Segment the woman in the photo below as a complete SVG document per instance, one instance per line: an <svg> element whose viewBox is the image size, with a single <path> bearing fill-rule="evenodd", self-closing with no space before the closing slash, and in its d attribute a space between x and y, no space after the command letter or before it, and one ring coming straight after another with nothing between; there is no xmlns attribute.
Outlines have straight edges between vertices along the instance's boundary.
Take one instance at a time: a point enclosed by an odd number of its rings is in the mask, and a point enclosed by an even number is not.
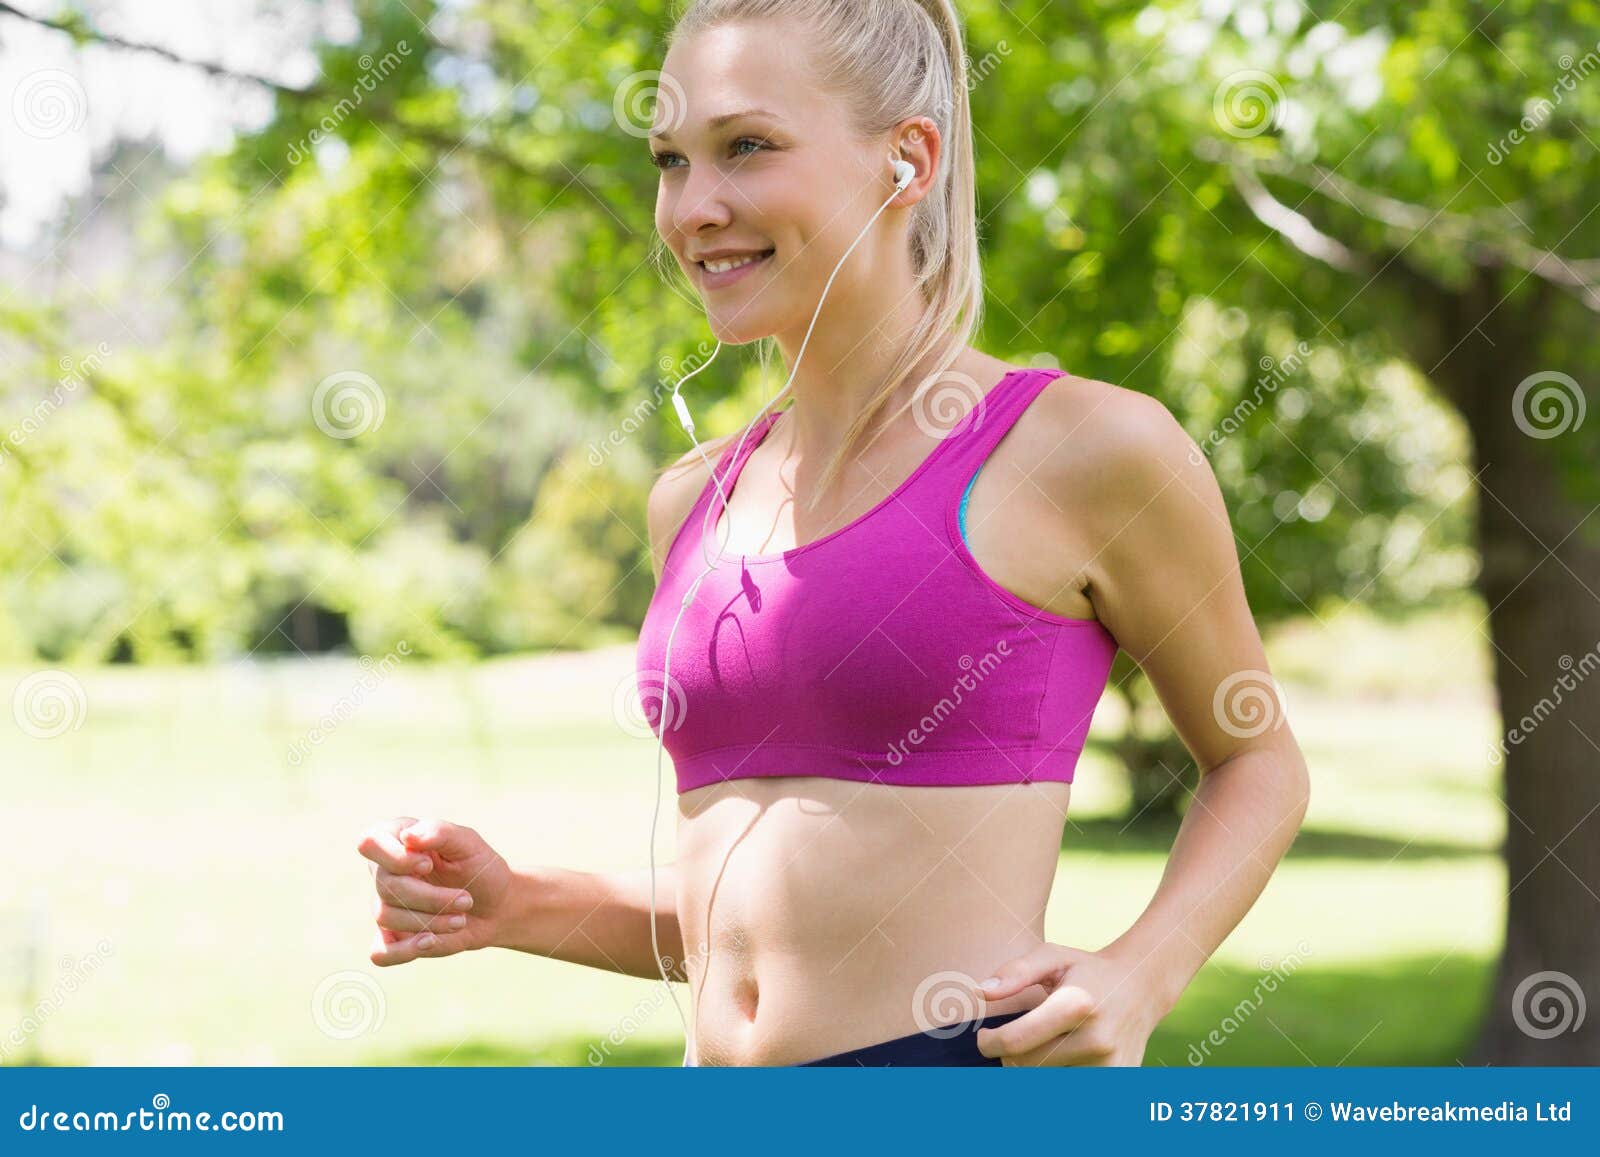
<svg viewBox="0 0 1600 1157"><path fill-rule="evenodd" d="M677 861L657 874L661 963L653 953L649 875L510 868L471 828L404 817L376 826L359 848L375 865L380 966L495 944L644 977L666 968L691 987L694 1064L1140 1064L1151 1030L1256 898L1298 829L1308 797L1306 766L1283 716L1243 591L1227 514L1205 458L1164 406L1140 393L1054 371L1012 366L968 347L981 300L971 137L959 23L946 0L699 0L679 20L663 70L665 91L649 146L661 171L655 224L723 342L774 338L792 372L793 404L669 468L649 495L650 535L658 588L639 639L640 686L661 678L667 637L690 590L652 720L672 754L679 787ZM1098 950L1046 942L1042 930L1078 753L1118 645L1139 662L1203 773L1155 898L1123 934Z"/></svg>

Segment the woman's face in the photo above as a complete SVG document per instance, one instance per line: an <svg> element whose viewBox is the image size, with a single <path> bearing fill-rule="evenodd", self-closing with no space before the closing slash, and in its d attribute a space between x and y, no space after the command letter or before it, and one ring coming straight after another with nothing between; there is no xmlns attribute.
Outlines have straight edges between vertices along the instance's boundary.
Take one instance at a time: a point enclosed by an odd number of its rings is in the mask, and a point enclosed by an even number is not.
<svg viewBox="0 0 1600 1157"><path fill-rule="evenodd" d="M802 33L777 23L722 26L684 39L667 56L649 147L660 170L655 227L700 295L713 333L724 342L739 344L806 327L837 261L893 187L886 148L874 166L874 149L851 133L843 111L820 87L798 54ZM827 294L831 305L871 277L875 255L865 239ZM758 259L743 268L716 271L719 259Z"/></svg>

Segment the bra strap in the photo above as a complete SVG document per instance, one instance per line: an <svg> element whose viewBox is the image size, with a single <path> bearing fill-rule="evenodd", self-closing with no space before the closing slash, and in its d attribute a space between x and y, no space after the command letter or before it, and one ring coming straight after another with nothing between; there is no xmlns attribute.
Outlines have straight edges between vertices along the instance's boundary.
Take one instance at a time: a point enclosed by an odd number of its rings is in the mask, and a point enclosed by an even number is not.
<svg viewBox="0 0 1600 1157"><path fill-rule="evenodd" d="M1037 369L1017 374L990 390L949 436L954 440L931 471L927 482L941 504L965 489L998 444L1042 390L1054 379L1065 375L1065 370Z"/></svg>

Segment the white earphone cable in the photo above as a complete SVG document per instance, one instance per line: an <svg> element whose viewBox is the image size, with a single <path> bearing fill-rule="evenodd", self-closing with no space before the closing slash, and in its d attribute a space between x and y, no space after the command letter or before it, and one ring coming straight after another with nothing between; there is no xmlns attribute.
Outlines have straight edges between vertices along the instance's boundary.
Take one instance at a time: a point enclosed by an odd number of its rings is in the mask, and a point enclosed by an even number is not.
<svg viewBox="0 0 1600 1157"><path fill-rule="evenodd" d="M715 501L709 503L701 525L700 546L705 567L687 589L665 645L661 678L661 708L656 783L656 801L652 816L650 847L651 910L650 919L652 948L661 977L684 1026L685 1040L684 1067L689 1067L689 1058L694 1049L694 1032L671 985L657 939L655 845L661 798L665 733L672 722L672 687L669 674L672 640L703 579L718 567L725 539L717 544L717 558L707 554L706 541L708 528L714 532L722 512L727 512L730 533L732 520L728 497L714 467L699 440L695 438L693 421L679 391L683 383L710 365L723 344L719 340L709 359L674 383L672 401L681 424L705 463L722 508L718 509ZM842 266L876 220L915 176L915 168L909 162L889 157L894 167L895 189L878 208L837 263L824 288L785 386L765 402L758 414L744 428L732 454L727 460L731 469L737 463L746 438L772 405L790 389L831 286ZM680 961L685 973L688 977L687 961ZM648 690L639 688L642 697Z"/></svg>

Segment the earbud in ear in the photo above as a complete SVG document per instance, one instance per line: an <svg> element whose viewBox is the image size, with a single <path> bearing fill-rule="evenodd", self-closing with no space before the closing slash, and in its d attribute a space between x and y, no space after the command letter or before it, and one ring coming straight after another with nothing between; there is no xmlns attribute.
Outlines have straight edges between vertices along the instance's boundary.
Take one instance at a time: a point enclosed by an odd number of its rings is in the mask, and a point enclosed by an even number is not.
<svg viewBox="0 0 1600 1157"><path fill-rule="evenodd" d="M916 174L915 168L909 161L895 159L893 171L897 191L902 190L907 187Z"/></svg>

